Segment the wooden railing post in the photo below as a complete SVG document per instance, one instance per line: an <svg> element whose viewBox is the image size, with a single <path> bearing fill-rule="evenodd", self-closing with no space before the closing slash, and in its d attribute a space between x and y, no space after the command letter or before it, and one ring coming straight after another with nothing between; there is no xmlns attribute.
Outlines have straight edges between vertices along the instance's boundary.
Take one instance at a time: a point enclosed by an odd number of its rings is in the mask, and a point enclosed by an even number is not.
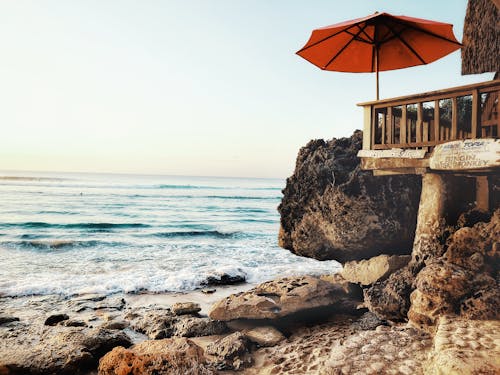
<svg viewBox="0 0 500 375"><path fill-rule="evenodd" d="M388 128L388 133L387 135L388 143L394 143L394 123L392 113L392 107L390 106L388 107L387 108L387 118L389 119L388 124L386 124Z"/></svg>
<svg viewBox="0 0 500 375"><path fill-rule="evenodd" d="M480 102L479 97L479 93L477 89L476 89L472 91L472 104L471 125L471 138L475 139L478 135L478 129L479 115L480 111L479 110Z"/></svg>
<svg viewBox="0 0 500 375"><path fill-rule="evenodd" d="M453 97L452 98L452 117L451 132L450 139L452 140L456 140L457 138L458 112L457 97L455 96Z"/></svg>
<svg viewBox="0 0 500 375"><path fill-rule="evenodd" d="M407 105L402 105L401 108L400 132L400 144L404 144L408 143L407 130Z"/></svg>
<svg viewBox="0 0 500 375"><path fill-rule="evenodd" d="M435 100L434 115L434 122L435 140L436 142L440 140L440 115L439 104L439 100Z"/></svg>

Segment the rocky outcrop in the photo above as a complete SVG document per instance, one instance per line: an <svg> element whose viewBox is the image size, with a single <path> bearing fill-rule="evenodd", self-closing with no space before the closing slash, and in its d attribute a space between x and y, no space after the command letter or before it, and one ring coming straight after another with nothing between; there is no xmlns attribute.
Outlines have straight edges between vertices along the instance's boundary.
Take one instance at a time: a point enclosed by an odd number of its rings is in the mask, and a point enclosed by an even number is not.
<svg viewBox="0 0 500 375"><path fill-rule="evenodd" d="M364 286L374 284L375 282L385 280L388 276L404 266L410 261L411 257L410 255L402 256L395 256L381 255L365 260L348 262L344 264L341 273L342 277L349 282L360 284Z"/></svg>
<svg viewBox="0 0 500 375"><path fill-rule="evenodd" d="M312 309L328 307L337 309L339 311L354 311L360 302L360 295L353 295L346 292L342 287L312 276L303 276L278 279L264 283L248 291L232 295L220 301L213 306L209 314L212 319L224 321L239 319L273 319Z"/></svg>
<svg viewBox="0 0 500 375"><path fill-rule="evenodd" d="M497 319L500 300L500 292L498 275L500 232L500 209L491 214L472 210L458 216L455 227L444 222L438 226L442 229L429 228L430 232L436 235L426 235L425 246L421 246L423 241L416 241L416 249L408 266L394 273L386 280L378 282L364 290L366 306L380 317L395 321L404 321L408 319L414 324L422 328L432 330L440 316L454 314L472 319ZM479 220L489 220L484 222Z"/></svg>
<svg viewBox="0 0 500 375"><path fill-rule="evenodd" d="M99 375L126 375L149 374L176 374L209 375L217 373L208 365L204 354L203 349L190 340L183 338L176 338L141 342L128 349L121 347L114 348L111 352L107 353L99 362Z"/></svg>
<svg viewBox="0 0 500 375"><path fill-rule="evenodd" d="M412 248L420 191L420 176L396 176L374 177L371 171L361 171L357 155L362 143L362 131L357 131L349 138L334 139L330 141L317 140L311 141L301 149L298 155L294 174L287 179L287 184L283 192L284 196L278 209L281 215L281 225L279 240L281 246L299 255L323 260L334 259L342 262L369 258L381 254L409 254Z"/></svg>

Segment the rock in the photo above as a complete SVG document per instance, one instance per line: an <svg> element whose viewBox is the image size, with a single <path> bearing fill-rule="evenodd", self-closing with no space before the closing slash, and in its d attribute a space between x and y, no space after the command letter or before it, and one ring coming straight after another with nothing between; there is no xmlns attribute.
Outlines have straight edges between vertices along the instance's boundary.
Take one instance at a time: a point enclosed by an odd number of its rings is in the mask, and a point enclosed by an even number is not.
<svg viewBox="0 0 500 375"><path fill-rule="evenodd" d="M426 359L432 347L432 341L429 335L415 329L409 328L379 326L376 330L360 331L341 340L335 340L328 350L329 358L325 365L324 374L403 374L408 375L423 374Z"/></svg>
<svg viewBox="0 0 500 375"><path fill-rule="evenodd" d="M56 326L48 328L44 326L42 332L38 329L34 329L33 332L24 332L12 337L3 337L0 341L0 373L13 374L74 374L96 368L99 358L115 346L127 346L131 344L130 340L123 332L116 332L99 329L92 329L69 327Z"/></svg>
<svg viewBox="0 0 500 375"><path fill-rule="evenodd" d="M252 329L243 331L243 333L247 339L259 345L259 346L270 347L274 346L280 342L285 339L285 336L279 331L275 328L271 326L262 326L260 327L256 327Z"/></svg>
<svg viewBox="0 0 500 375"><path fill-rule="evenodd" d="M426 370L426 374L430 375L453 374L496 374L500 373L500 342L498 339L498 333L500 329L500 322L497 320L493 321L489 321L462 319L455 317L444 316L439 319L434 339L434 346Z"/></svg>
<svg viewBox="0 0 500 375"><path fill-rule="evenodd" d="M205 286L222 285L231 285L236 284L243 283L246 281L246 277L243 275L231 275L224 273L220 273L222 274L217 274L212 276L208 276L206 280L201 284Z"/></svg>
<svg viewBox="0 0 500 375"><path fill-rule="evenodd" d="M219 370L239 370L244 364L251 363L248 349L248 342L244 335L240 332L235 332L208 345L206 349L206 353L214 358L210 362Z"/></svg>
<svg viewBox="0 0 500 375"><path fill-rule="evenodd" d="M15 322L19 321L19 318L17 317L6 315L0 315L0 326L13 322Z"/></svg>
<svg viewBox="0 0 500 375"><path fill-rule="evenodd" d="M231 295L213 305L209 314L212 319L226 321L236 319L274 319L302 311L323 307L334 307L339 310L355 310L360 301L356 296L349 295L341 287L311 276L303 276L278 279L264 283L248 291Z"/></svg>
<svg viewBox="0 0 500 375"><path fill-rule="evenodd" d="M172 305L171 309L172 311L175 315L194 314L198 313L201 309L200 305L198 303L188 302L180 302Z"/></svg>
<svg viewBox="0 0 500 375"><path fill-rule="evenodd" d="M129 322L122 320L112 320L105 323L101 326L103 329L114 330L122 330L128 327L130 324Z"/></svg>
<svg viewBox="0 0 500 375"><path fill-rule="evenodd" d="M216 289L214 288L205 288L201 290L202 293L207 294L212 294L216 292Z"/></svg>
<svg viewBox="0 0 500 375"><path fill-rule="evenodd" d="M411 175L374 177L371 171L362 171L357 153L361 148L362 140L362 131L357 131L349 138L342 138L329 141L317 140L311 141L299 151L294 174L287 179L287 184L283 192L283 199L278 209L281 216L281 227L279 237L280 246L290 250L296 254L321 260L334 259L341 262L364 259L383 254L410 254L412 247L421 186L420 177Z"/></svg>
<svg viewBox="0 0 500 375"><path fill-rule="evenodd" d="M413 289L412 285L415 277L407 266L390 275L388 279L377 282L369 288L363 291L364 295L365 306L372 312L382 319L386 319L392 321L403 321L407 319L407 314L410 307L410 300L409 296Z"/></svg>
<svg viewBox="0 0 500 375"><path fill-rule="evenodd" d="M115 348L104 356L99 362L99 375L124 375L147 374L178 374L209 375L217 373L208 366L204 356L203 349L190 340L182 338L149 341L145 341L127 349L120 347Z"/></svg>
<svg viewBox="0 0 500 375"><path fill-rule="evenodd" d="M204 336L219 335L227 332L228 328L224 322L213 320L209 318L190 317L186 317L176 322L174 326L174 331L173 335L183 337L199 337Z"/></svg>
<svg viewBox="0 0 500 375"><path fill-rule="evenodd" d="M348 262L344 264L341 274L344 279L352 283L357 283L365 286L373 284L378 281L386 279L392 273L406 265L410 261L411 257L410 255L396 256L381 255L365 260Z"/></svg>
<svg viewBox="0 0 500 375"><path fill-rule="evenodd" d="M471 292L468 293L469 296L463 299L460 303L459 311L462 318L486 320L491 319L500 319L500 311L498 307L500 306L500 287L499 282L492 277L485 274L479 274L472 281Z"/></svg>
<svg viewBox="0 0 500 375"><path fill-rule="evenodd" d="M85 327L88 325L84 321L76 319L70 319L60 322L61 325L68 327Z"/></svg>
<svg viewBox="0 0 500 375"><path fill-rule="evenodd" d="M382 325L387 325L387 322L383 320L378 317L373 313L369 311L365 313L351 324L351 328L357 331L360 330L372 330Z"/></svg>
<svg viewBox="0 0 500 375"><path fill-rule="evenodd" d="M147 335L151 339L160 339L169 338L174 336L187 337L196 337L222 334L227 331L227 327L225 323L207 318L203 318L195 316L184 315L180 316L174 316L170 310L164 310L160 309L146 312L143 315L134 313L126 316L126 318L133 316L130 327L136 331Z"/></svg>
<svg viewBox="0 0 500 375"><path fill-rule="evenodd" d="M68 320L69 318L70 317L66 314L53 314L55 315L51 315L45 320L44 324L49 326L53 326L65 320Z"/></svg>

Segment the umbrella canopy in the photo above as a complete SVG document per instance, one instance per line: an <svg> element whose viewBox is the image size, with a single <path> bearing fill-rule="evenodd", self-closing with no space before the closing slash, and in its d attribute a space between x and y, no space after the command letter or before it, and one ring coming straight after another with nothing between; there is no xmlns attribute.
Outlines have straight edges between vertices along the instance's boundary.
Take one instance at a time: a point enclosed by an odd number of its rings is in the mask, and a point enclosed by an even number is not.
<svg viewBox="0 0 500 375"><path fill-rule="evenodd" d="M444 23L404 16L396 16L386 13L376 13L366 17L343 22L314 30L308 42L297 54L322 69L326 70L344 72L377 72L377 101L378 99L378 72L403 68L430 63L460 48L461 44L455 38L451 24Z"/></svg>

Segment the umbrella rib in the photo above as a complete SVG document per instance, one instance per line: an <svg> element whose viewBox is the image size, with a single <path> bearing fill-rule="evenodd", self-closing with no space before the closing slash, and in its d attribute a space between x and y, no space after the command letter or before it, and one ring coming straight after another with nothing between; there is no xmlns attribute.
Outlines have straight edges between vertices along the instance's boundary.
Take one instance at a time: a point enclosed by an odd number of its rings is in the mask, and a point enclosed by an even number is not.
<svg viewBox="0 0 500 375"><path fill-rule="evenodd" d="M367 25L365 23L365 27L364 25L362 29L360 26L360 29L353 38L350 39L335 55L322 69L324 70L342 53L355 39L364 29Z"/></svg>
<svg viewBox="0 0 500 375"><path fill-rule="evenodd" d="M345 31L346 33L350 35L355 39L360 42L363 42L367 44L372 44L372 42L371 40L367 40L359 36L359 35L357 36L353 33L349 31ZM365 34L366 36L366 33Z"/></svg>
<svg viewBox="0 0 500 375"><path fill-rule="evenodd" d="M426 64L425 60L412 48L409 44L400 34L402 32L395 32L393 28L387 24L386 25L393 33L398 39L400 39L403 44L423 63L421 64Z"/></svg>
<svg viewBox="0 0 500 375"><path fill-rule="evenodd" d="M408 27L439 39L441 39L461 47L462 45L461 43L447 38L438 34L429 31L419 27L406 23L400 22L399 20L393 19L394 22Z"/></svg>
<svg viewBox="0 0 500 375"><path fill-rule="evenodd" d="M302 52L323 42L338 35L343 32L348 32L346 31L356 26L357 26L362 22L359 22L355 24L339 31L320 40L310 45L304 47L295 53L298 54Z"/></svg>

